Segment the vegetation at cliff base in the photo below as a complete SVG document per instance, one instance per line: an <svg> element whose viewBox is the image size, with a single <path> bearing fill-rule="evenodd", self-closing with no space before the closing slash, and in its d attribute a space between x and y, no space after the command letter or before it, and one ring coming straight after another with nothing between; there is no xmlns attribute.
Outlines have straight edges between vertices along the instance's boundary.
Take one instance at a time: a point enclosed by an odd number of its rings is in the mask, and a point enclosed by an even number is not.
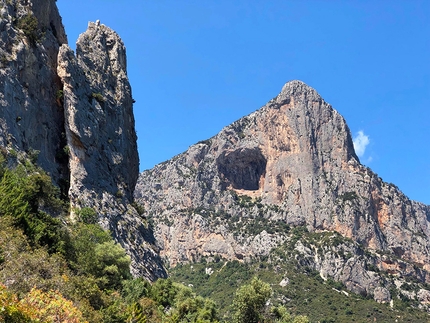
<svg viewBox="0 0 430 323"><path fill-rule="evenodd" d="M98 225L96 212L90 208L84 208L76 211L77 222L70 221L67 201L61 200L58 188L52 184L51 179L46 173L27 159L23 159L13 168L7 168L4 156L0 154L0 322L16 323L39 322L103 322L107 323L150 322L217 322L217 305L209 299L199 296L189 287L167 280L160 279L152 285L142 279L132 279L130 272L130 259L121 246L114 242L110 234Z"/></svg>
<svg viewBox="0 0 430 323"><path fill-rule="evenodd" d="M276 261L277 255L283 251L281 247L272 251L273 256L256 258L250 263L236 261L229 261L218 258L204 258L199 262L191 264L183 264L170 269L171 279L186 285L192 285L195 292L205 297L211 297L219 306L219 314L221 322L240 322L237 317L246 317L244 313L238 316L237 309L242 307L243 300L252 300L249 296L253 280L257 278L264 284L268 284L271 290L270 297L266 299L265 306L261 312L261 302L256 298L255 302L260 310L250 309L261 314L265 318L259 322L275 322L281 316L274 316L273 312L286 313L284 319L303 320L307 319L311 322L327 323L332 322L396 322L425 322L429 321L429 315L424 311L411 307L408 300L394 299L394 309L388 304L379 304L371 298L352 293L341 283L331 279L323 280L319 273L294 261L281 260ZM304 235L311 235L314 233L304 233ZM239 299L237 295L239 291L241 295ZM256 288L264 291L266 288ZM263 291L261 294L268 296Z"/></svg>

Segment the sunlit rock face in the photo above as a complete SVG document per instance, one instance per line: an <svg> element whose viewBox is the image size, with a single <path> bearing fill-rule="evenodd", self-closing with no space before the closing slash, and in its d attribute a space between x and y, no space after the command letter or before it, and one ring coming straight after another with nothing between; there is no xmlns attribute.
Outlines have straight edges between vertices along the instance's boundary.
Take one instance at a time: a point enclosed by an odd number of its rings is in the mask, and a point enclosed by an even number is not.
<svg viewBox="0 0 430 323"><path fill-rule="evenodd" d="M70 182L69 195L72 211L85 207L90 207L97 211L101 225L112 232L115 239L121 243L132 259L132 271L135 276L143 276L151 280L167 276L156 251L151 243L153 239L151 231L144 220L131 205L135 186L138 176L138 168L139 162L134 124L133 103L130 85L128 81L126 67L126 51L123 42L115 32L99 22L94 23L90 22L87 31L79 36L76 46L76 56L66 44L61 46L58 57L58 74L63 84L63 96L65 116L65 126L69 157Z"/></svg>
<svg viewBox="0 0 430 323"><path fill-rule="evenodd" d="M145 206L145 215L154 222L155 236L161 255L172 265L218 254L228 259L248 260L257 255L264 255L287 239L287 234L282 229L282 223L292 226L303 225L310 231L336 231L358 243L364 248L380 250L414 264L418 271L410 274L429 282L427 273L429 260L429 206L410 200L392 184L385 183L368 168L362 165L355 153L350 132L342 116L320 97L315 90L300 81L292 81L285 84L279 95L258 110L226 127L216 136L191 146L187 151L141 174L135 192L136 199ZM352 263L321 263L316 268L328 268L336 264L340 268L351 268L336 278L347 281L353 279L345 273L359 269ZM393 271L399 273L403 270L401 264L393 264Z"/></svg>

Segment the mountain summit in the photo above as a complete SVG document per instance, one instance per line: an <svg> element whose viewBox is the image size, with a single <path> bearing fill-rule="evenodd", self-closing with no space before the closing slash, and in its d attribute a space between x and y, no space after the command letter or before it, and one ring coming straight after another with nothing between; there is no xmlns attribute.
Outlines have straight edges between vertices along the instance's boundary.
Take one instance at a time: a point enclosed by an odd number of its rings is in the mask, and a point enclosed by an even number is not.
<svg viewBox="0 0 430 323"><path fill-rule="evenodd" d="M214 137L191 146L187 151L140 174L134 197L145 206L145 215L154 221L155 237L162 256L172 265L218 255L227 259L250 260L255 257L269 254L271 249L288 241L284 226L305 226L309 232L334 231L364 248L381 252L373 261L378 268L402 275L410 275L428 282L429 259L429 206L409 200L395 185L386 183L369 169L361 164L354 150L350 132L342 116L312 88L300 81L292 81L285 84L280 94L260 109L226 127ZM347 269L369 276L359 254L354 257L334 263L325 263L315 255L313 265L324 276L331 276L346 283L354 291L372 293L379 282L377 278L365 280L344 274ZM386 259L382 257L382 253L391 255Z"/></svg>

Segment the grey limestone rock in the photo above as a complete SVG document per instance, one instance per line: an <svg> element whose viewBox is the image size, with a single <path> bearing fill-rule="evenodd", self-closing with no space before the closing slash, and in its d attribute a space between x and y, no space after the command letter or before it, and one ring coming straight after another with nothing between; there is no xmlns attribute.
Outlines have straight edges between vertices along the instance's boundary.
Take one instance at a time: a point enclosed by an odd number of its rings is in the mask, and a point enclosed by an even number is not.
<svg viewBox="0 0 430 323"><path fill-rule="evenodd" d="M391 301L391 297L390 293L386 288L382 287L376 287L374 291L374 300L378 302L379 303L388 303Z"/></svg>
<svg viewBox="0 0 430 323"><path fill-rule="evenodd" d="M306 226L310 232L333 231L353 241L362 248L381 251L399 260L384 262L382 255L372 260L382 270L399 275L409 274L423 281L429 281L429 225L430 207L408 199L395 185L386 183L368 168L362 165L355 153L350 132L343 117L320 97L315 90L300 81L292 81L285 84L279 95L260 109L224 128L214 137L191 146L187 151L140 174L134 197L145 206L146 214L154 223L156 240L162 256L171 265L217 254L229 259L248 260L255 256L264 255L287 239L285 226ZM367 269L357 247L350 251L355 257L344 260L328 250L324 262L304 246L301 255L309 254L309 263L323 274L341 281L356 292L372 293L380 282L380 277Z"/></svg>
<svg viewBox="0 0 430 323"><path fill-rule="evenodd" d="M59 153L64 148L64 143L61 139L64 135L64 112L61 104L57 98L62 85L56 73L58 49L60 45L68 41L54 0L12 0L0 2L0 146L7 150L25 153L38 154L38 164L51 174L55 180L67 180L67 161L61 158ZM25 24L27 20L33 21L32 29Z"/></svg>
<svg viewBox="0 0 430 323"><path fill-rule="evenodd" d="M125 47L118 35L103 24L90 22L87 31L80 36L77 42L76 57L68 45L62 45L59 51L57 72L63 84L63 94L66 136L69 153L70 184L69 195L72 211L85 207L92 207L99 215L99 223L105 228L110 230L117 241L126 249L132 260L132 273L136 276L143 276L151 280L166 275L156 249L151 245L152 233L146 222L131 205L133 201L133 193L138 175L138 156L134 123L132 94L126 71L126 54Z"/></svg>

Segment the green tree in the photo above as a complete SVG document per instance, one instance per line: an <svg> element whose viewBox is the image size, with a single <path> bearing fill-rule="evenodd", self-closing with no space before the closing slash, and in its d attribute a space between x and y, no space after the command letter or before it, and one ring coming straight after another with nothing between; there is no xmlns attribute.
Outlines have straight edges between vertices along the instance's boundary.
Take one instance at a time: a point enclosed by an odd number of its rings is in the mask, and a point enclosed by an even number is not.
<svg viewBox="0 0 430 323"><path fill-rule="evenodd" d="M142 278L137 278L135 279L129 280L125 280L122 285L122 294L126 302L130 304L136 303L142 298L149 295L151 290L151 286L148 281L147 281Z"/></svg>
<svg viewBox="0 0 430 323"><path fill-rule="evenodd" d="M121 287L122 281L131 278L130 271L130 258L121 246L113 241L109 233L96 224L88 224L78 223L74 228L71 241L72 245L69 251L73 269L80 275L91 275L98 279L98 284L101 289L117 289Z"/></svg>
<svg viewBox="0 0 430 323"><path fill-rule="evenodd" d="M233 321L236 323L256 323L264 321L264 313L265 305L272 292L270 285L261 281L258 278L254 277L250 284L242 285L237 291L233 303L234 312Z"/></svg>
<svg viewBox="0 0 430 323"><path fill-rule="evenodd" d="M31 165L27 169L24 165L20 165L14 169L3 169L0 181L0 216L11 216L14 220L14 225L22 229L29 239L35 245L46 246L51 253L64 251L64 231L60 220L49 216L45 211L58 215L62 213L64 206L62 202L59 198L59 190L52 184L51 179L44 171Z"/></svg>
<svg viewBox="0 0 430 323"><path fill-rule="evenodd" d="M164 307L168 307L173 306L174 302L177 292L177 287L173 284L172 280L168 278L169 279L159 279L152 285L151 294L151 298L155 301L160 305Z"/></svg>

